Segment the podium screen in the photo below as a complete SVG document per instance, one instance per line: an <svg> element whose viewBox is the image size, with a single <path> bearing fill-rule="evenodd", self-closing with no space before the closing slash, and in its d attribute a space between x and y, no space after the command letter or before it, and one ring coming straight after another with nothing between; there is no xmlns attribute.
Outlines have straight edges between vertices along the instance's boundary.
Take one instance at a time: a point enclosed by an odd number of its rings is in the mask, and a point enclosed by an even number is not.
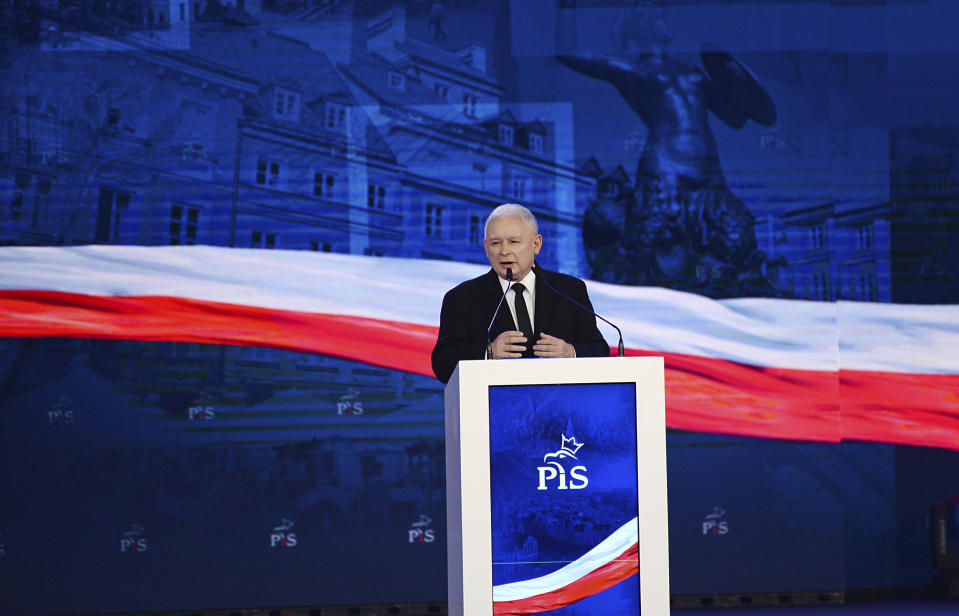
<svg viewBox="0 0 959 616"><path fill-rule="evenodd" d="M537 613L587 615L640 613L638 575L638 514L635 383L495 386L489 388L493 599L497 607L535 608Z"/></svg>

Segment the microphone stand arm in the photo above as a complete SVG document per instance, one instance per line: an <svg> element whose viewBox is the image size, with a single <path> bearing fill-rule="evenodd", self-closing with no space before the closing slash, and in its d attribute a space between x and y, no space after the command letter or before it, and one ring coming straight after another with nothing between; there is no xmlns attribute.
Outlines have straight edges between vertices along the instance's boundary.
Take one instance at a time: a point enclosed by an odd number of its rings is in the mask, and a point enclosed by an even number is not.
<svg viewBox="0 0 959 616"><path fill-rule="evenodd" d="M486 355L485 360L493 359L492 344L490 337L493 324L504 301L511 285L507 284L506 290L503 294L495 310L487 331L487 342ZM511 268L507 268L506 277L507 282L510 283L513 278L513 273Z"/></svg>
<svg viewBox="0 0 959 616"><path fill-rule="evenodd" d="M618 344L618 357L625 357L625 352L623 338L620 328L591 309L564 293L558 290L549 283L544 276L542 279L546 287L586 311L590 313L595 317L601 320L611 326L617 331L619 339Z"/></svg>

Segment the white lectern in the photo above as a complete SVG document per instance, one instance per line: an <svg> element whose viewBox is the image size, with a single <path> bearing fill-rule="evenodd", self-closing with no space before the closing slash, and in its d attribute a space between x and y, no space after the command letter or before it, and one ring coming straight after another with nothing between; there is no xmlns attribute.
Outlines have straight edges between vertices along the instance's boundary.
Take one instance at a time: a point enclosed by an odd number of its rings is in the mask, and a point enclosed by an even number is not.
<svg viewBox="0 0 959 616"><path fill-rule="evenodd" d="M578 614L669 614L664 376L663 359L656 357L461 361L445 390L446 425L449 613L455 616L562 613L574 603Z"/></svg>

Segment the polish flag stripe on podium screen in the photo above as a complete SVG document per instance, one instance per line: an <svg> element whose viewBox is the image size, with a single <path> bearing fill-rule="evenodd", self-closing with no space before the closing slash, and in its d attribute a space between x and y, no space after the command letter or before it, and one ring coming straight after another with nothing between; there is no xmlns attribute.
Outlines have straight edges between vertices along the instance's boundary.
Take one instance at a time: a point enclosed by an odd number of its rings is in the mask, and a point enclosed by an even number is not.
<svg viewBox="0 0 959 616"><path fill-rule="evenodd" d="M493 586L494 614L527 614L540 613L566 606L585 598L599 593L629 578L638 572L638 518L634 518L618 529L614 533L581 557L553 572L533 579Z"/></svg>

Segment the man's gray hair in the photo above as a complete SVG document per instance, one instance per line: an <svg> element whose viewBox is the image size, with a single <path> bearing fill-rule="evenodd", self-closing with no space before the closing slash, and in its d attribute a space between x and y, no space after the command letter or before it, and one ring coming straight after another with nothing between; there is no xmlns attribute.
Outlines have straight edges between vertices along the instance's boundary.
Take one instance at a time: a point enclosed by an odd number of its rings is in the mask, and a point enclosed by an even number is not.
<svg viewBox="0 0 959 616"><path fill-rule="evenodd" d="M512 203L507 203L497 207L491 212L486 221L484 229L484 238L488 233L488 229L489 225L493 220L517 216L521 217L526 224L532 229L534 234L538 234L538 224L536 219L532 212L527 208L521 205Z"/></svg>

